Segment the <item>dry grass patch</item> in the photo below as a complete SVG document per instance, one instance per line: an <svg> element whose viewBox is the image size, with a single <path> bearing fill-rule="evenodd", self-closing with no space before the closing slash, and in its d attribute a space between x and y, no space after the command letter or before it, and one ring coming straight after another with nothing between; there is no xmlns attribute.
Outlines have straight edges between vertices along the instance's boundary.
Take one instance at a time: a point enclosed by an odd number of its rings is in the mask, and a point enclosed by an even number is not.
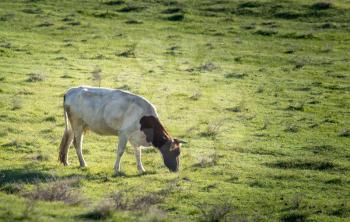
<svg viewBox="0 0 350 222"><path fill-rule="evenodd" d="M79 192L76 188L79 184L80 181L79 178L72 178L68 179L64 179L60 180L54 179L49 179L49 182L47 184L43 184L37 183L34 188L34 189L23 193L23 195L29 199L33 200L52 201L62 201L68 204L75 205L80 203L84 200Z"/></svg>

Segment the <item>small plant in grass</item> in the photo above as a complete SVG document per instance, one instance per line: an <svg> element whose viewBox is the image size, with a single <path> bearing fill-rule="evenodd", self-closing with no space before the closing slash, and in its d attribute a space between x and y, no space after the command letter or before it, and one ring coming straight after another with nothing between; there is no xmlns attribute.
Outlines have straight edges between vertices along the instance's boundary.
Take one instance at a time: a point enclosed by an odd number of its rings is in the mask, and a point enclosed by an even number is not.
<svg viewBox="0 0 350 222"><path fill-rule="evenodd" d="M230 212L231 214L234 209L231 203L229 202L224 202L217 205L211 205L211 206L207 204L200 204L198 207L201 213L202 217L201 216L201 221L215 222L224 221L227 217Z"/></svg>
<svg viewBox="0 0 350 222"><path fill-rule="evenodd" d="M22 211L22 215L21 219L27 219L31 218L31 217L33 214L35 209L36 201L34 200L28 199L30 200L27 200L25 204L25 208L23 212Z"/></svg>
<svg viewBox="0 0 350 222"><path fill-rule="evenodd" d="M205 130L201 134L201 136L215 138L220 132L224 123L224 120L217 120L208 124Z"/></svg>
<svg viewBox="0 0 350 222"><path fill-rule="evenodd" d="M95 220L104 220L111 217L113 215L113 211L115 210L113 202L109 199L105 199L96 206L92 211L82 215L83 218Z"/></svg>
<svg viewBox="0 0 350 222"><path fill-rule="evenodd" d="M50 156L46 154L40 153L39 153L33 157L34 160L41 161L48 161L50 158Z"/></svg>
<svg viewBox="0 0 350 222"><path fill-rule="evenodd" d="M245 73L232 72L230 73L225 74L225 78L229 78L242 79L248 75Z"/></svg>
<svg viewBox="0 0 350 222"><path fill-rule="evenodd" d="M341 137L350 137L350 130L349 129L345 129L343 130L339 133L340 138Z"/></svg>
<svg viewBox="0 0 350 222"><path fill-rule="evenodd" d="M316 10L323 10L330 9L332 7L332 3L330 2L317 2L313 4L310 7L311 9Z"/></svg>
<svg viewBox="0 0 350 222"><path fill-rule="evenodd" d="M22 108L23 107L22 102L19 98L14 98L12 102L12 110L18 110Z"/></svg>
<svg viewBox="0 0 350 222"><path fill-rule="evenodd" d="M291 208L293 209L297 209L301 208L302 202L304 201L305 195L306 194L300 193L296 193L293 198L291 204Z"/></svg>
<svg viewBox="0 0 350 222"><path fill-rule="evenodd" d="M83 199L78 191L73 189L73 187L77 185L79 183L79 179L75 178L70 179L60 180L55 180L49 179L49 183L45 185L37 183L34 189L25 193L22 195L32 200L57 201L62 201L68 204L70 204L75 205L80 203L84 200Z"/></svg>
<svg viewBox="0 0 350 222"><path fill-rule="evenodd" d="M98 86L100 87L101 86L102 76L102 69L98 67L96 67L91 73L92 80L96 82L98 82Z"/></svg>
<svg viewBox="0 0 350 222"><path fill-rule="evenodd" d="M214 154L206 155L200 155L198 158L198 164L194 164L198 166L199 166L203 168L211 166L213 166L217 165L218 161L218 156L216 152L212 153Z"/></svg>
<svg viewBox="0 0 350 222"><path fill-rule="evenodd" d="M148 209L148 210L142 217L140 220L142 222L142 221L153 222L157 222L168 221L167 215L166 212L154 206L153 206Z"/></svg>
<svg viewBox="0 0 350 222"><path fill-rule="evenodd" d="M278 31L270 29L260 29L255 32L253 33L255 34L265 36L270 36L275 35L279 32Z"/></svg>
<svg viewBox="0 0 350 222"><path fill-rule="evenodd" d="M134 58L136 57L135 52L136 44L132 44L129 49L125 50L125 51L120 53L116 53L117 56L130 58Z"/></svg>
<svg viewBox="0 0 350 222"><path fill-rule="evenodd" d="M49 116L45 118L44 121L51 122L56 122L56 117L54 116Z"/></svg>
<svg viewBox="0 0 350 222"><path fill-rule="evenodd" d="M294 111L303 111L304 109L304 102L298 102L300 103L291 104L286 107L285 110Z"/></svg>
<svg viewBox="0 0 350 222"><path fill-rule="evenodd" d="M308 216L309 218L310 213L300 210L293 210L288 212L287 212L282 215L280 219L281 222L302 222L307 221Z"/></svg>
<svg viewBox="0 0 350 222"><path fill-rule="evenodd" d="M261 85L257 87L259 88L256 89L256 93L263 93L264 91L264 87L265 86Z"/></svg>
<svg viewBox="0 0 350 222"><path fill-rule="evenodd" d="M25 81L30 82L40 82L45 80L45 78L43 74L37 73L31 73L27 75L29 76L28 79Z"/></svg>
<svg viewBox="0 0 350 222"><path fill-rule="evenodd" d="M220 68L212 62L208 61L210 62L207 62L198 67L199 71L210 72L214 70Z"/></svg>
<svg viewBox="0 0 350 222"><path fill-rule="evenodd" d="M185 19L183 18L185 18L183 14L175 14L173 15L169 15L171 16L167 17L167 20L172 21L181 21Z"/></svg>
<svg viewBox="0 0 350 222"><path fill-rule="evenodd" d="M296 133L300 130L299 129L296 125L291 124L288 124L285 128L284 130L285 132Z"/></svg>
<svg viewBox="0 0 350 222"><path fill-rule="evenodd" d="M23 185L19 183L9 183L7 184L6 184L0 187L0 191L3 192L7 193L8 194L15 194L21 192L22 192L23 188Z"/></svg>
<svg viewBox="0 0 350 222"><path fill-rule="evenodd" d="M123 0L109 0L111 1L107 1L102 4L104 4L109 6L120 5L124 4L126 2Z"/></svg>
<svg viewBox="0 0 350 222"><path fill-rule="evenodd" d="M128 203L129 202L125 195L125 191L122 190L115 193L111 196L111 201L112 199L113 203L115 209L124 210L128 209L129 206Z"/></svg>
<svg viewBox="0 0 350 222"><path fill-rule="evenodd" d="M227 111L238 113L238 112L242 112L248 109L245 108L244 101L241 101L239 104L229 108L226 108Z"/></svg>
<svg viewBox="0 0 350 222"><path fill-rule="evenodd" d="M261 130L266 130L267 129L269 124L269 121L266 117L263 122L263 123L262 127L258 128Z"/></svg>
<svg viewBox="0 0 350 222"><path fill-rule="evenodd" d="M203 95L199 92L196 92L192 94L189 98L191 100L195 101L199 100L202 96Z"/></svg>
<svg viewBox="0 0 350 222"><path fill-rule="evenodd" d="M332 45L328 44L324 46L321 50L321 52L326 53L332 52L333 48Z"/></svg>

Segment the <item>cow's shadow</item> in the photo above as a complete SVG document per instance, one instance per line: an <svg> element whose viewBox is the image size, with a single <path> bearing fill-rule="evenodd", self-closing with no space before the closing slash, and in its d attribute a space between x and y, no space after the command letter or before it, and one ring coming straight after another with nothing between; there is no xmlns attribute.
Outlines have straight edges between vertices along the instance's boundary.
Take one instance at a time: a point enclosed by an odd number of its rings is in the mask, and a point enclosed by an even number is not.
<svg viewBox="0 0 350 222"><path fill-rule="evenodd" d="M22 183L35 183L52 177L52 175L38 170L29 169L21 168L16 168L12 169L0 169L0 186L11 183L19 184Z"/></svg>
<svg viewBox="0 0 350 222"><path fill-rule="evenodd" d="M77 173L60 177L55 176L49 173L48 173L47 169L33 169L33 167L28 166L24 166L21 168L17 168L9 169L11 168L4 169L0 169L0 187L7 184L35 184L39 182L47 182L53 179L65 179L70 178L79 177L83 178L87 180L103 180L109 177L116 178L114 177L129 178L141 177L149 175L156 174L156 171L147 171L141 174L135 173L137 174L129 174L122 172L117 174L113 173L112 175L100 174L88 174L83 173L81 174Z"/></svg>

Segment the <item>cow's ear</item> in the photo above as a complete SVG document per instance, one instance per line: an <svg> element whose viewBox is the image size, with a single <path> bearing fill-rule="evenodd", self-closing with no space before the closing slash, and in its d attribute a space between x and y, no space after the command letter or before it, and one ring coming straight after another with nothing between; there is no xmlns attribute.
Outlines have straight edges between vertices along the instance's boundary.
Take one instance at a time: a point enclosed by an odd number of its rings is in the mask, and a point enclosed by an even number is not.
<svg viewBox="0 0 350 222"><path fill-rule="evenodd" d="M187 142L183 140L179 139L176 139L175 137L174 141L175 143L180 144L186 144Z"/></svg>

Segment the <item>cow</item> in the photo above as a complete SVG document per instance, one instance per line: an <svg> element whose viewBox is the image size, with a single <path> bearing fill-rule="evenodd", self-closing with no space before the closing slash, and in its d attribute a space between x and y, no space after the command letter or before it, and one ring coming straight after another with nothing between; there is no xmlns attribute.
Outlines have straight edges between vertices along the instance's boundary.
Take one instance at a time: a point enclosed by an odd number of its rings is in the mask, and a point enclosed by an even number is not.
<svg viewBox="0 0 350 222"><path fill-rule="evenodd" d="M100 135L119 136L115 163L114 169L117 174L121 171L120 162L128 140L133 147L139 173L146 172L141 161L141 147L155 146L160 152L165 165L170 171L175 172L179 170L179 164L180 146L184 141L171 137L160 121L155 107L146 99L142 97L126 91L116 89L104 88L98 88L86 86L71 88L64 94L63 102L65 125L64 133L59 148L59 160L64 166L68 165L68 150L73 142L81 167L87 166L82 153L82 146L84 131L89 130Z"/></svg>

